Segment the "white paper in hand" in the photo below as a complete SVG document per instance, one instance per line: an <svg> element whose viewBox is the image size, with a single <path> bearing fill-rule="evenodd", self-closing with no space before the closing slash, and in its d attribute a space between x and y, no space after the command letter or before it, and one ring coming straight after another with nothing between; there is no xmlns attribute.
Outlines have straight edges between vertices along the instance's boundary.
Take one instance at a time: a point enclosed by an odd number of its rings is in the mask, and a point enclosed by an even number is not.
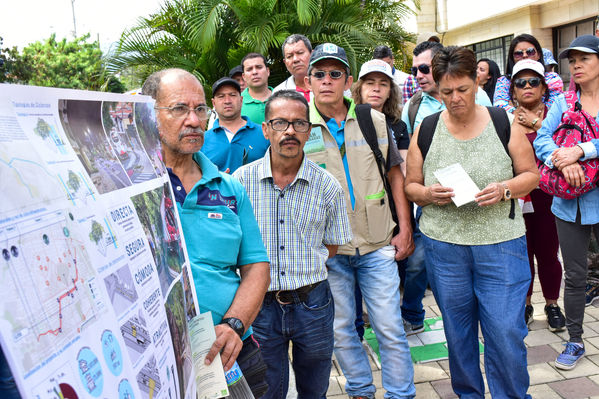
<svg viewBox="0 0 599 399"><path fill-rule="evenodd" d="M475 200L475 194L481 191L459 163L455 163L444 168L436 170L433 173L442 186L452 188L455 196L452 199L456 206L459 207Z"/></svg>

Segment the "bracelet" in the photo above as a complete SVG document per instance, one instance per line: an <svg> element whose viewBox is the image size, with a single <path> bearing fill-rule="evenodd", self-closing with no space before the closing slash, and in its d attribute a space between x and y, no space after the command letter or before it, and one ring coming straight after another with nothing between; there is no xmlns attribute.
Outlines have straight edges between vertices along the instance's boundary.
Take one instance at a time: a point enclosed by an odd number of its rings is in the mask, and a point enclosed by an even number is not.
<svg viewBox="0 0 599 399"><path fill-rule="evenodd" d="M539 119L540 118L538 118L534 119L531 123L531 127L532 127L534 128Z"/></svg>

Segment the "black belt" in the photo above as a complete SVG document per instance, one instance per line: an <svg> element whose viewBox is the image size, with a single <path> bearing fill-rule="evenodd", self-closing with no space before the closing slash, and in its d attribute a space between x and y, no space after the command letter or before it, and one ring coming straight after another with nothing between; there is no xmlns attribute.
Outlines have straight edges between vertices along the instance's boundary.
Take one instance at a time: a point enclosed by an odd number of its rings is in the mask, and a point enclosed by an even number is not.
<svg viewBox="0 0 599 399"><path fill-rule="evenodd" d="M266 293L265 298L266 299L276 300L280 304L284 305L294 303L295 301L294 293L300 302L306 302L309 293L325 280L319 282L301 287L294 290L288 290L270 291Z"/></svg>

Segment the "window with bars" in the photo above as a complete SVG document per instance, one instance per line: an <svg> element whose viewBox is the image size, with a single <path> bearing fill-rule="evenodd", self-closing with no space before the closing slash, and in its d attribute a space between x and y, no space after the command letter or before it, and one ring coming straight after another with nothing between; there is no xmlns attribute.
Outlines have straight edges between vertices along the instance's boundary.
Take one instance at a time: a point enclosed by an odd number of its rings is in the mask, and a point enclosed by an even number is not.
<svg viewBox="0 0 599 399"><path fill-rule="evenodd" d="M505 64L511 40L513 39L513 34L469 45L467 47L474 51L477 59L486 58L490 59L496 62L500 69L500 72L503 74L505 68Z"/></svg>

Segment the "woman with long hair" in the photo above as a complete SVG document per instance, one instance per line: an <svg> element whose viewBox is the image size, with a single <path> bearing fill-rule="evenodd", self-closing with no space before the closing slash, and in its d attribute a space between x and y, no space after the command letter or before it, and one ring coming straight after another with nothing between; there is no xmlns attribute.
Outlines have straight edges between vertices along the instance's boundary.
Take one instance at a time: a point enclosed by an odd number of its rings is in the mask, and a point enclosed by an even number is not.
<svg viewBox="0 0 599 399"><path fill-rule="evenodd" d="M510 113L514 112L516 107L510 102L509 92L510 82L512 75L512 70L516 62L525 59L531 59L540 62L544 66L542 47L536 38L529 34L522 34L515 37L510 44L505 71L505 75L500 77L497 82L492 105L503 108ZM549 97L544 102L549 108L563 90L563 81L556 72L546 72L544 76L549 89ZM536 117L533 115L524 115L524 122L530 126L530 122ZM534 129L536 131L541 125L537 125Z"/></svg>
<svg viewBox="0 0 599 399"><path fill-rule="evenodd" d="M493 99L494 94L497 81L501 74L500 70L496 62L490 59L486 58L482 58L478 60L477 67L477 75L479 79L479 85L487 94L490 100Z"/></svg>
<svg viewBox="0 0 599 399"><path fill-rule="evenodd" d="M576 85L576 93L569 92L559 97L550 109L534 142L537 157L546 165L559 170L568 184L573 187L581 186L587 179L579 162L597 158L599 151L599 138L580 143L572 147L558 147L553 138L553 134L562 122L562 116L566 111L582 113L587 119L585 123L595 130L599 130L599 73L599 38L591 35L585 35L574 39L570 46L559 54L559 59L568 58L570 73ZM555 361L556 368L568 370L574 368L585 353L582 337L585 302L585 288L587 276L587 260L591 231L599 234L599 189L597 187L573 199L566 199L554 196L551 209L556 218L556 224L565 272L564 306L569 339L564 350ZM598 123L593 125L592 118Z"/></svg>
<svg viewBox="0 0 599 399"><path fill-rule="evenodd" d="M538 274L546 304L544 310L550 331L562 331L565 326L565 319L557 302L560 290L562 274L562 267L558 258L559 243L556 230L555 219L551 211L552 196L537 188L530 193L530 203L523 208L527 242L528 256L532 278L526 298L525 317L527 325L533 321L534 309L531 302L535 272L535 257L537 261ZM547 112L547 108L543 101L548 95L548 88L544 77L545 69L541 63L529 59L520 61L514 65L510 89L510 95L513 105L517 107L516 112L521 114L523 110L538 117L532 121L533 125L541 124ZM532 129L515 121L512 125L512 134L518 134L526 137L531 144L538 134Z"/></svg>

